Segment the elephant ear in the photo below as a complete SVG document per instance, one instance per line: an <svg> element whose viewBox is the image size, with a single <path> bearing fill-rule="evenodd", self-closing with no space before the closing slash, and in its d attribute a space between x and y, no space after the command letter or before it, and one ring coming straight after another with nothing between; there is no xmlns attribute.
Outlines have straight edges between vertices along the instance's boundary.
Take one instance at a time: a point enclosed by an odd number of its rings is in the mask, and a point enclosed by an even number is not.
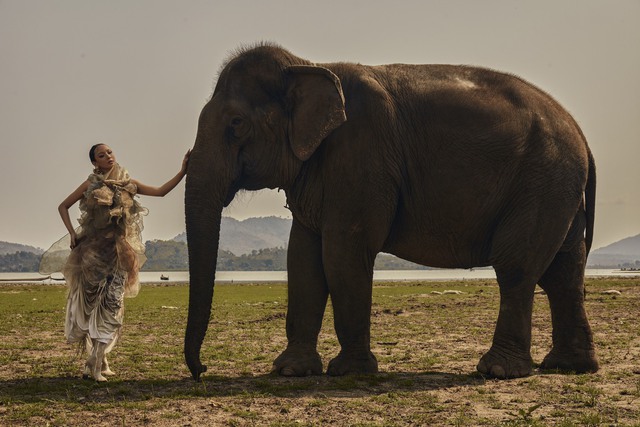
<svg viewBox="0 0 640 427"><path fill-rule="evenodd" d="M345 102L339 78L331 71L323 67L303 65L305 66L291 66L287 68L290 79L287 96L290 107L289 136L292 150L298 158L304 161L308 160L324 139L335 129L347 120L345 112Z"/></svg>

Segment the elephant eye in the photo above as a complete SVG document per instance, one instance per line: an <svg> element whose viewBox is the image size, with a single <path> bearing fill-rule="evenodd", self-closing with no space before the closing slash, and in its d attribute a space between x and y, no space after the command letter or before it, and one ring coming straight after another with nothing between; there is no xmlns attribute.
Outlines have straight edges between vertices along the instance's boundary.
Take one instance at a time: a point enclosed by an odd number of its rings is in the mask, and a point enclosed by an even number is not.
<svg viewBox="0 0 640 427"><path fill-rule="evenodd" d="M233 136L236 138L240 138L244 137L247 133L250 127L247 121L241 117L237 116L231 119L230 126L232 130Z"/></svg>

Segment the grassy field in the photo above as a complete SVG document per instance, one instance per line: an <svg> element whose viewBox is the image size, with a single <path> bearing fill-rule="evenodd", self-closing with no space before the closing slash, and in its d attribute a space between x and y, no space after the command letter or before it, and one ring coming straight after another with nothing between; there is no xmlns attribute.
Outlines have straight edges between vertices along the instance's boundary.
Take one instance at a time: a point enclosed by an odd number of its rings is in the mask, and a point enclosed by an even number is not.
<svg viewBox="0 0 640 427"><path fill-rule="evenodd" d="M285 348L286 285L217 285L212 316L201 359L210 367L201 384L192 381L182 358L182 340L186 322L188 289L186 285L144 285L137 299L127 299L123 337L109 358L117 376L102 384L80 379L84 358L63 340L65 286L0 284L0 426L72 425L137 426L265 425L278 426L316 425L383 426L405 425L596 426L640 426L640 325L637 315L640 304L640 278L588 280L587 306L602 368L597 374L537 373L527 378L504 381L488 380L475 372L475 364L490 345L498 307L498 288L494 282L436 282L375 284L372 314L372 349L378 358L381 374L367 376L286 378L270 375L272 360ZM539 363L550 348L550 315L545 295L536 294L532 354ZM320 337L319 350L325 364L338 352L330 308ZM621 294L603 293L614 288ZM461 294L441 293L451 289Z"/></svg>

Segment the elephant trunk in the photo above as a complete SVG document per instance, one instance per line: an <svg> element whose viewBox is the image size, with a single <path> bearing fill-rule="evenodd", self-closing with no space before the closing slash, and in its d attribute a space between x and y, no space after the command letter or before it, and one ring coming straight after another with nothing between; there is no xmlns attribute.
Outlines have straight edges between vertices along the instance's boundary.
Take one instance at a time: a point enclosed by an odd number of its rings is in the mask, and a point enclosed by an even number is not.
<svg viewBox="0 0 640 427"><path fill-rule="evenodd" d="M211 156L204 150L198 150L197 142L190 157L186 184L185 203L186 226L190 273L188 318L185 336L184 347L185 360L194 379L198 381L207 368L200 362L200 350L209 324L213 295L222 211L228 187L228 180L216 174L211 173Z"/></svg>

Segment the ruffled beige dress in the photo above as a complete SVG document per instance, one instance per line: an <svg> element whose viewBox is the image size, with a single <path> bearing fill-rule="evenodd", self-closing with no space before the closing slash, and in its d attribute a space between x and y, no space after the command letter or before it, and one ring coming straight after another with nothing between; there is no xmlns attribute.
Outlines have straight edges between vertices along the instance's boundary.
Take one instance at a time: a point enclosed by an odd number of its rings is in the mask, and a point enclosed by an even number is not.
<svg viewBox="0 0 640 427"><path fill-rule="evenodd" d="M138 188L132 183L126 170L116 164L107 175L96 173L89 176L89 186L80 202L81 216L77 233L76 247L69 251L69 235L55 243L43 256L39 270L43 274L62 271L69 289L66 308L65 337L69 343L79 343L90 346L93 340L107 344L106 352L110 351L117 340L124 316L124 297L135 297L139 290L138 271L146 259L144 255L144 246L141 239L143 224L142 217L148 213L134 198Z"/></svg>

